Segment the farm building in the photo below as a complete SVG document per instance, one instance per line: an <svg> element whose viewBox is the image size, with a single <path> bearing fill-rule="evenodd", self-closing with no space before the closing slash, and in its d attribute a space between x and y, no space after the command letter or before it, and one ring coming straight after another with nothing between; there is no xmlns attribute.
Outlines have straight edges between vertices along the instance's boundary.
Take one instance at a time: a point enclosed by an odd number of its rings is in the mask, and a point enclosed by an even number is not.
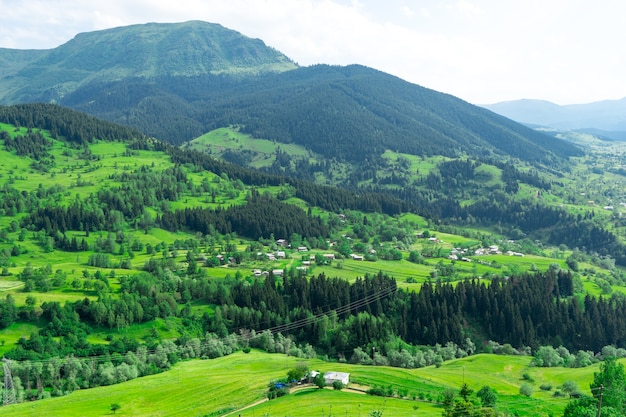
<svg viewBox="0 0 626 417"><path fill-rule="evenodd" d="M350 374L349 373L339 372L326 372L324 375L325 383L328 385L332 385L335 381L339 381L340 382L344 385L348 385L349 383L349 378Z"/></svg>

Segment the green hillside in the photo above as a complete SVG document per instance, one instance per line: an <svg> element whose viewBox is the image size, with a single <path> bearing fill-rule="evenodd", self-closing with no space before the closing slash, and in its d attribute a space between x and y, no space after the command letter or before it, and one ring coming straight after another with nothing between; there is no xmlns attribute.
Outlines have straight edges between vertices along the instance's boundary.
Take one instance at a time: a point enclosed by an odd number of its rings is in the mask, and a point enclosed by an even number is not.
<svg viewBox="0 0 626 417"><path fill-rule="evenodd" d="M341 392L308 388L275 400L261 403L251 408L241 409L264 398L270 380L284 378L288 370L303 361L296 358L253 351L248 354L239 352L220 359L182 362L167 372L111 386L77 391L65 397L48 399L37 402L13 405L2 409L2 416L36 416L42 413L52 416L96 416L110 414L110 404L120 404L117 415L138 416L166 415L171 416L205 415L278 416L287 415L304 417L314 415L367 415L374 410L384 410L384 415L403 416L427 416L440 415L444 409L438 402L445 389L458 390L464 380L475 392L487 384L498 392L497 409L521 416L539 416L560 415L568 399L554 396L554 391L568 380L574 381L585 394L589 394L588 387L598 366L577 370L558 368L539 369L528 367L531 358L505 356L481 355L444 364L441 368L430 367L418 370L410 370L323 362L315 359L305 361L309 368L323 372L332 371L348 372L354 384L361 389L376 387L391 388L395 395L391 398L370 396L345 390ZM535 393L529 398L519 394L519 388L524 383L523 374L528 374L534 381ZM551 385L551 391L540 391L539 385Z"/></svg>

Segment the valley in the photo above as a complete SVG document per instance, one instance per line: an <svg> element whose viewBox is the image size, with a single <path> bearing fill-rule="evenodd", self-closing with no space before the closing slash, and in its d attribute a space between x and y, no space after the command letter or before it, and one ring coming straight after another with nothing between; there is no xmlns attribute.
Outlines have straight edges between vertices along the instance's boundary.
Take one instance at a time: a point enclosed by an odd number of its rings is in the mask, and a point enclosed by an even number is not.
<svg viewBox="0 0 626 417"><path fill-rule="evenodd" d="M0 354L4 355L1 415L104 415L415 416L572 416L594 412L604 394L603 416L625 412L626 308L626 144L587 132L532 129L460 100L361 65L301 67L263 43L215 24L189 23L137 25L84 34L53 50L18 53L0 49L0 169ZM294 385L287 372L306 366L309 370L350 372L353 390ZM170 47L185 41L185 55Z"/></svg>

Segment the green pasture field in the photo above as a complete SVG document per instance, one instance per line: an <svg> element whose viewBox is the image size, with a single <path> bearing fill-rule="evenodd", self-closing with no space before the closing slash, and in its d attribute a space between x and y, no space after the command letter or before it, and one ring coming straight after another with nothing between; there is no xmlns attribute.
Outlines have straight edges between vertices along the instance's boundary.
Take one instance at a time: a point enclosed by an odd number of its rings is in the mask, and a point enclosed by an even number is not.
<svg viewBox="0 0 626 417"><path fill-rule="evenodd" d="M413 225L419 232L420 228L427 229L429 222L423 217L417 214L413 213L406 213L398 216L398 220L407 222Z"/></svg>
<svg viewBox="0 0 626 417"><path fill-rule="evenodd" d="M0 331L0 356L4 355L5 353L14 348L17 347L17 341L22 337L28 338L32 333L36 333L40 328L37 324L30 322L16 322L10 326L1 330ZM0 410L0 416L2 413Z"/></svg>
<svg viewBox="0 0 626 417"><path fill-rule="evenodd" d="M77 391L66 396L8 406L2 409L2 416L98 416L111 414L110 404L119 404L121 408L115 414L122 416L216 416L221 415L246 416L290 416L297 417L331 415L367 416L373 409L384 410L384 414L399 417L440 415L442 408L434 402L446 387L458 390L464 381L475 391L487 384L498 392L498 409L506 410L521 416L539 416L560 415L568 400L562 397L553 397L554 390L567 380L575 381L583 393L589 395L589 383L599 365L578 369L529 367L531 358L523 356L500 356L483 354L446 362L440 368L430 367L409 370L399 368L367 366L325 362L315 359L304 360L280 354L270 354L254 351L248 354L238 352L226 357L212 360L194 360L178 363L170 371L110 386ZM267 384L272 380L283 378L289 369L304 361L309 368L323 372L331 371L350 372L352 384L361 389L377 386L405 393L406 399L367 396L350 390L337 391L305 388L287 396L264 403ZM534 380L535 392L530 398L519 395L524 373L528 373ZM554 389L546 392L539 390L539 384L551 384ZM418 400L420 394L428 395L433 401Z"/></svg>
<svg viewBox="0 0 626 417"><path fill-rule="evenodd" d="M502 170L492 165L482 164L476 168L476 174L479 178L481 175L486 179L482 181L485 186L489 187L493 187L501 184Z"/></svg>
<svg viewBox="0 0 626 417"><path fill-rule="evenodd" d="M450 159L442 156L425 157L386 150L383 154L382 157L396 163L400 157L404 158L410 162L409 171L414 172L419 172L419 175L426 175L440 163Z"/></svg>
<svg viewBox="0 0 626 417"><path fill-rule="evenodd" d="M235 412L227 415L244 417L263 416L318 417L335 416L339 417L348 416L360 416L367 417L374 410L382 411L384 415L403 417L408 416L440 416L443 410L440 405L426 401L416 401L393 398L385 398L366 395L347 391L349 390L337 391L329 388L321 390L314 387L310 387L293 393L280 399L264 402L254 407Z"/></svg>
<svg viewBox="0 0 626 417"><path fill-rule="evenodd" d="M16 281L2 280L4 281L0 281L0 292L15 290L20 288L24 285L22 282Z"/></svg>
<svg viewBox="0 0 626 417"><path fill-rule="evenodd" d="M176 339L183 333L184 327L180 318L171 316L165 319L159 318L145 323L128 325L121 329L104 327L94 327L92 332L87 337L87 341L94 344L105 344L110 342L106 339L113 337L121 337L126 336L136 340L146 340L155 331L161 339Z"/></svg>
<svg viewBox="0 0 626 417"><path fill-rule="evenodd" d="M455 275L451 277L438 276L442 281L456 280L489 274L507 274L513 272L526 272L535 269L543 271L548 270L551 264L556 263L566 270L565 262L562 260L532 255L521 257L505 255L483 255L479 256L469 255L473 262L453 261L445 258L425 258L425 264L412 263L407 260L396 261L378 260L374 262L366 261L355 261L351 259L336 259L331 265L315 266L311 273L318 274L322 272L328 276L335 276L352 281L367 274L373 275L381 271L385 274L395 277L399 286L403 288L418 289L423 282L432 278L431 272L437 268L437 264L441 261L444 266L454 264ZM405 281L411 277L415 282L410 284Z"/></svg>
<svg viewBox="0 0 626 417"><path fill-rule="evenodd" d="M255 155L250 165L257 168L271 165L275 159L276 152L278 148L290 155L301 157L306 157L311 156L311 153L303 147L298 145L290 144L277 143L270 140L252 138L250 135L239 132L237 128L219 128L209 132L191 141L185 146L199 151L220 155L227 150L247 150L252 151ZM317 161L313 157L312 162Z"/></svg>
<svg viewBox="0 0 626 417"><path fill-rule="evenodd" d="M471 258L490 263L496 263L504 268L514 269L516 268L522 271L530 271L533 267L533 265L539 270L543 271L549 269L550 265L554 263L558 264L563 269L567 269L567 267L564 260L532 255L525 255L522 257L503 254L495 254L491 255L474 256Z"/></svg>
<svg viewBox="0 0 626 417"><path fill-rule="evenodd" d="M126 144L115 142L98 142L89 146L93 154L99 156L100 160L92 161L87 161L77 158L78 151L62 144L58 141L54 141L55 145L49 153L55 157L55 165L47 173L30 168L30 158L26 157L17 158L3 148L0 151L0 161L11 161L0 165L0 178L11 180L13 187L21 190L32 191L40 187L48 188L54 185L59 185L66 188L66 197L78 195L85 198L91 193L96 192L103 187L119 185L119 183L108 178L112 174L126 170L134 170L143 165L154 165L156 170L162 170L173 165L165 154L146 151L133 151L133 156L125 156ZM64 151L71 152L72 156L63 155ZM76 183L80 180L82 185Z"/></svg>
<svg viewBox="0 0 626 417"><path fill-rule="evenodd" d="M465 237L457 235L435 231L430 234L438 238L440 244L445 247L449 248L460 247L465 248L469 248L481 245L481 242L475 239Z"/></svg>

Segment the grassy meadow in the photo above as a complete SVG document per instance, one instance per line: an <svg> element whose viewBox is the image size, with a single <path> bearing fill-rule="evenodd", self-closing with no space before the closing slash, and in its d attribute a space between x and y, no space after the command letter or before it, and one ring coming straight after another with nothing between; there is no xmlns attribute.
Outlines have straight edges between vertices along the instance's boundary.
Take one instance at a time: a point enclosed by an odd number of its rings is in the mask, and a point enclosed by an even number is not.
<svg viewBox="0 0 626 417"><path fill-rule="evenodd" d="M372 387L390 388L397 393L393 398L375 397L351 390L335 391L331 389L301 388L287 396L264 403L267 385L271 380L283 378L290 369L303 360L279 354L269 354L253 350L247 354L238 352L226 357L210 360L194 360L178 363L169 371L111 386L76 391L66 396L8 406L0 409L0 415L8 417L46 416L98 416L111 415L110 404L120 404L117 416L217 416L221 415L301 417L312 416L366 416L373 410L383 410L385 415L399 417L440 415L442 409L436 400L446 387L457 390L464 381L475 392L486 384L498 392L498 409L506 410L521 416L546 416L560 414L568 400L563 397L553 397L554 391L567 380L575 381L583 393L589 394L588 386L598 365L579 369L529 367L530 356L501 356L482 354L447 362L439 368L431 367L410 370L398 368L368 366L326 362L316 359L305 360L309 368L323 372L331 371L350 372L352 386L362 390ZM524 373L531 376L535 390L531 398L519 395ZM554 386L550 391L542 391L538 388L543 384Z"/></svg>

